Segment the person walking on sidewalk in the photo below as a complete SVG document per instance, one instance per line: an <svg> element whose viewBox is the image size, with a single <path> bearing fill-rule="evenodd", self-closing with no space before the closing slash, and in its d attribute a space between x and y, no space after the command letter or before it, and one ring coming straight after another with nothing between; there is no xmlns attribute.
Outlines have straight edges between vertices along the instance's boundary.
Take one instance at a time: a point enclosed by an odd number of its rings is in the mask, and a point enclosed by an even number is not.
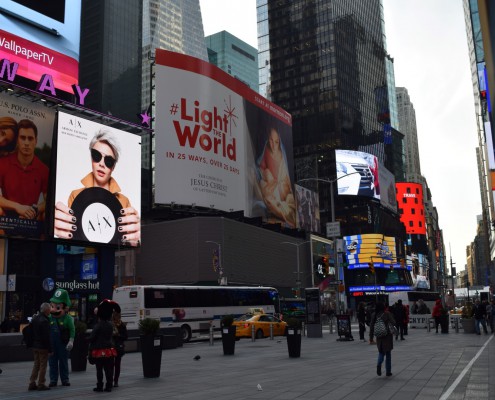
<svg viewBox="0 0 495 400"><path fill-rule="evenodd" d="M396 323L397 333L397 334L395 338L397 341L400 333L400 339L405 341L404 336L404 326L406 318L406 310L402 303L402 299L399 299L396 304L392 307L392 312Z"/></svg>
<svg viewBox="0 0 495 400"><path fill-rule="evenodd" d="M433 308L432 313L432 317L434 318L435 324L436 333L438 333L438 326L441 325L441 316L443 311L443 307L441 299L437 299Z"/></svg>
<svg viewBox="0 0 495 400"><path fill-rule="evenodd" d="M118 311L114 311L112 315L113 333L113 339L115 347L117 354L115 358L114 365L113 386L118 388L118 381L120 376L121 368L121 362L122 358L125 354L125 340L127 340L128 336L126 325L121 319L121 313Z"/></svg>
<svg viewBox="0 0 495 400"><path fill-rule="evenodd" d="M365 341L366 341L365 337L366 325L366 311L365 304L364 302L360 302L357 309L357 317L359 328L359 336L360 340Z"/></svg>
<svg viewBox="0 0 495 400"><path fill-rule="evenodd" d="M377 337L376 339L376 343L378 350L377 371L377 375L381 377L382 371L382 364L385 358L386 376L392 376L391 367L392 367L391 354L393 347L393 335L388 328L389 323L395 325L395 321L391 313L385 310L385 304L382 302L377 302L375 308L375 312L372 317L370 325L370 336L369 343L372 344L374 343L373 339L375 334L375 324L380 319L384 323L387 332L385 336Z"/></svg>
<svg viewBox="0 0 495 400"><path fill-rule="evenodd" d="M473 313L475 320L475 330L477 335L480 335L480 323L483 327L484 333L488 334L486 322L486 306L483 302L482 304L479 299L477 299L474 306Z"/></svg>
<svg viewBox="0 0 495 400"><path fill-rule="evenodd" d="M40 313L34 316L32 321L34 334L33 351L34 363L30 378L28 390L49 390L50 388L45 384L46 380L46 373L48 361L48 358L53 352L51 340L50 325L49 317L51 308L50 303L42 303L40 307ZM38 379L38 385L36 382Z"/></svg>

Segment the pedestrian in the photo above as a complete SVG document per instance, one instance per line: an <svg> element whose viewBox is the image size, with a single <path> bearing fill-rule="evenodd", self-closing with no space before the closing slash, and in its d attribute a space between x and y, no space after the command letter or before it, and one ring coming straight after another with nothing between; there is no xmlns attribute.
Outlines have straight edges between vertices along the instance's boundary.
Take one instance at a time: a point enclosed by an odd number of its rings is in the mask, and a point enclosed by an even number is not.
<svg viewBox="0 0 495 400"><path fill-rule="evenodd" d="M438 333L438 326L441 325L441 316L443 312L443 306L441 300L442 299L437 299L433 308L432 315L433 319L434 317L436 333Z"/></svg>
<svg viewBox="0 0 495 400"><path fill-rule="evenodd" d="M70 386L68 360L71 349L72 351L75 334L75 327L73 318L68 313L71 302L68 292L64 289L57 289L50 300L51 310L49 320L50 318L51 337L53 349L53 354L49 357L50 377L49 387L56 387L59 376L63 386Z"/></svg>
<svg viewBox="0 0 495 400"><path fill-rule="evenodd" d="M402 299L399 299L394 305L392 308L392 311L397 329L397 334L395 338L397 341L400 333L400 338L401 340L405 340L404 335L404 326L406 318L406 310L402 303Z"/></svg>
<svg viewBox="0 0 495 400"><path fill-rule="evenodd" d="M370 335L369 344L374 344L373 340L375 332L375 325L378 319L381 319L387 328L387 334L384 336L376 338L376 343L378 350L377 371L377 375L381 376L382 371L381 367L384 360L385 359L386 376L392 376L391 367L392 367L391 360L391 352L393 348L393 334L388 328L389 323L396 325L392 314L385 310L385 304L382 302L376 302L375 309L370 325Z"/></svg>
<svg viewBox="0 0 495 400"><path fill-rule="evenodd" d="M89 353L95 364L97 381L96 386L93 390L97 392L103 392L101 391L111 392L113 384L114 365L115 357L117 353L112 339L113 335L113 326L110 320L114 310L120 312L120 308L117 303L105 298L98 306L96 312L98 319L89 337ZM106 383L104 390L103 374L105 374Z"/></svg>
<svg viewBox="0 0 495 400"><path fill-rule="evenodd" d="M40 307L40 312L34 316L32 321L34 334L33 348L34 363L29 383L28 390L49 390L50 388L45 385L46 379L46 374L48 358L53 352L51 341L50 328L50 323L49 318L51 307L49 303L42 303Z"/></svg>
<svg viewBox="0 0 495 400"><path fill-rule="evenodd" d="M490 303L486 308L488 319L492 335L494 333L495 315L495 300L492 299Z"/></svg>
<svg viewBox="0 0 495 400"><path fill-rule="evenodd" d="M125 340L127 340L128 336L126 325L121 319L121 313L115 310L112 315L113 331L113 339L114 343L117 353L114 364L113 386L118 388L118 382L120 374L121 368L121 360L125 353Z"/></svg>
<svg viewBox="0 0 495 400"><path fill-rule="evenodd" d="M488 334L486 322L486 306L483 302L482 304L479 299L476 299L475 304L473 309L473 313L475 320L475 330L477 335L480 335L480 323L483 327L484 333Z"/></svg>
<svg viewBox="0 0 495 400"><path fill-rule="evenodd" d="M360 302L357 309L357 317L359 328L359 336L360 340L365 341L366 341L365 337L366 325L366 311L365 304L364 302Z"/></svg>

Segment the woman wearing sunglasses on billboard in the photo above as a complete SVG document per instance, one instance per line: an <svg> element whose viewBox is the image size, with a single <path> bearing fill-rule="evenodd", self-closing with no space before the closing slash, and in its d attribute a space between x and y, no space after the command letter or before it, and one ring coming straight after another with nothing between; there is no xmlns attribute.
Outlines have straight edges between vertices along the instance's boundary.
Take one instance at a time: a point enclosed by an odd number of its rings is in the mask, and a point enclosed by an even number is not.
<svg viewBox="0 0 495 400"><path fill-rule="evenodd" d="M91 157L92 167L92 171L85 176L81 181L83 187L79 189L72 191L69 197L67 206L61 202L57 202L55 209L55 235L60 238L71 239L74 226L75 218L70 208L75 199L85 188L98 187L108 190L118 199L122 206L121 215L119 219L119 230L123 235L123 242L130 245L138 246L140 239L140 221L138 213L131 205L129 199L121 193L121 189L115 179L111 176L119 159L119 147L113 135L107 131L101 130L92 139L89 146Z"/></svg>

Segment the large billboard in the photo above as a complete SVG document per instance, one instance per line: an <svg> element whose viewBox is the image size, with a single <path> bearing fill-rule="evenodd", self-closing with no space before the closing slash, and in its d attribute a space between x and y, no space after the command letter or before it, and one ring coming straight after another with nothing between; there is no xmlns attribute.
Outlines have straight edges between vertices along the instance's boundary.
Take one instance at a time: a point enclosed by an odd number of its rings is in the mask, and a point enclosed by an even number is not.
<svg viewBox="0 0 495 400"><path fill-rule="evenodd" d="M365 152L350 150L336 150L336 158L337 186L339 195L354 195L371 197L379 200L382 205L395 212L397 211L395 191L395 179L392 173L385 168L375 155Z"/></svg>
<svg viewBox="0 0 495 400"><path fill-rule="evenodd" d="M297 208L297 227L306 231L320 233L320 217L318 193L310 190L298 185L295 185L296 200Z"/></svg>
<svg viewBox="0 0 495 400"><path fill-rule="evenodd" d="M394 237L386 236L379 234L360 234L362 235L343 236L346 254L348 261L348 269L368 268L371 261L375 267L382 267L399 266L400 264L397 259L396 242Z"/></svg>
<svg viewBox="0 0 495 400"><path fill-rule="evenodd" d="M415 234L426 235L426 221L423 196L423 188L421 184L409 182L396 183L397 193L397 201L399 208L401 217L400 218L406 229L406 233L411 234Z"/></svg>
<svg viewBox="0 0 495 400"><path fill-rule="evenodd" d="M0 60L6 60L11 64L17 64L16 75L39 83L44 75L52 76L55 88L71 93L73 92L71 85L77 84L78 80L81 15L81 0L52 0L48 1L30 0L1 0L0 5ZM14 71L10 65L10 74ZM1 64L2 70L7 66Z"/></svg>
<svg viewBox="0 0 495 400"><path fill-rule="evenodd" d="M129 246L138 246L140 242L141 188L141 140L139 136L70 114L58 112L55 206L54 219L54 237L71 241L101 243Z"/></svg>
<svg viewBox="0 0 495 400"><path fill-rule="evenodd" d="M0 96L0 235L33 238L43 238L46 231L45 226L45 215L49 190L49 171L55 115L55 110L45 107L43 103L27 101L15 96L8 95L4 91Z"/></svg>
<svg viewBox="0 0 495 400"><path fill-rule="evenodd" d="M286 112L214 65L192 57L164 50L157 49L155 58L156 64L156 110L155 139L156 143L155 202L165 204L173 203L202 206L226 211L242 209L247 217L261 217L269 223L280 223L288 227L296 228L296 208L293 184L293 161L291 115Z"/></svg>

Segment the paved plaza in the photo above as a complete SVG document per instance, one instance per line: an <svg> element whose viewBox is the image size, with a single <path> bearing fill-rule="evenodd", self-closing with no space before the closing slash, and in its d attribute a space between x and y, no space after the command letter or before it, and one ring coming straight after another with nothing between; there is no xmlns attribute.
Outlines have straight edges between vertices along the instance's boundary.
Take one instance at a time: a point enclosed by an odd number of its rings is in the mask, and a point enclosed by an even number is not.
<svg viewBox="0 0 495 400"><path fill-rule="evenodd" d="M392 356L392 377L376 376L377 346L359 340L353 323L354 341L345 342L337 341L338 336L325 329L322 338L302 338L301 358L289 358L285 337L256 340L242 339L236 343L235 356L224 356L221 342L217 339L212 346L208 341L190 342L179 348L163 351L160 378L143 378L141 353L128 353L123 358L120 386L109 393L98 393L93 391L96 382L94 366L88 365L87 371L70 373L71 387L55 387L48 391L27 391L32 362L13 362L0 365L4 372L0 376L0 400L21 399L165 399L202 400L253 399L308 400L325 399L334 400L393 399L398 400L423 399L460 400L495 399L495 342L492 335L455 333L451 328L450 334L436 334L425 329L410 329L405 341L396 341ZM194 359L199 354L200 360Z"/></svg>

